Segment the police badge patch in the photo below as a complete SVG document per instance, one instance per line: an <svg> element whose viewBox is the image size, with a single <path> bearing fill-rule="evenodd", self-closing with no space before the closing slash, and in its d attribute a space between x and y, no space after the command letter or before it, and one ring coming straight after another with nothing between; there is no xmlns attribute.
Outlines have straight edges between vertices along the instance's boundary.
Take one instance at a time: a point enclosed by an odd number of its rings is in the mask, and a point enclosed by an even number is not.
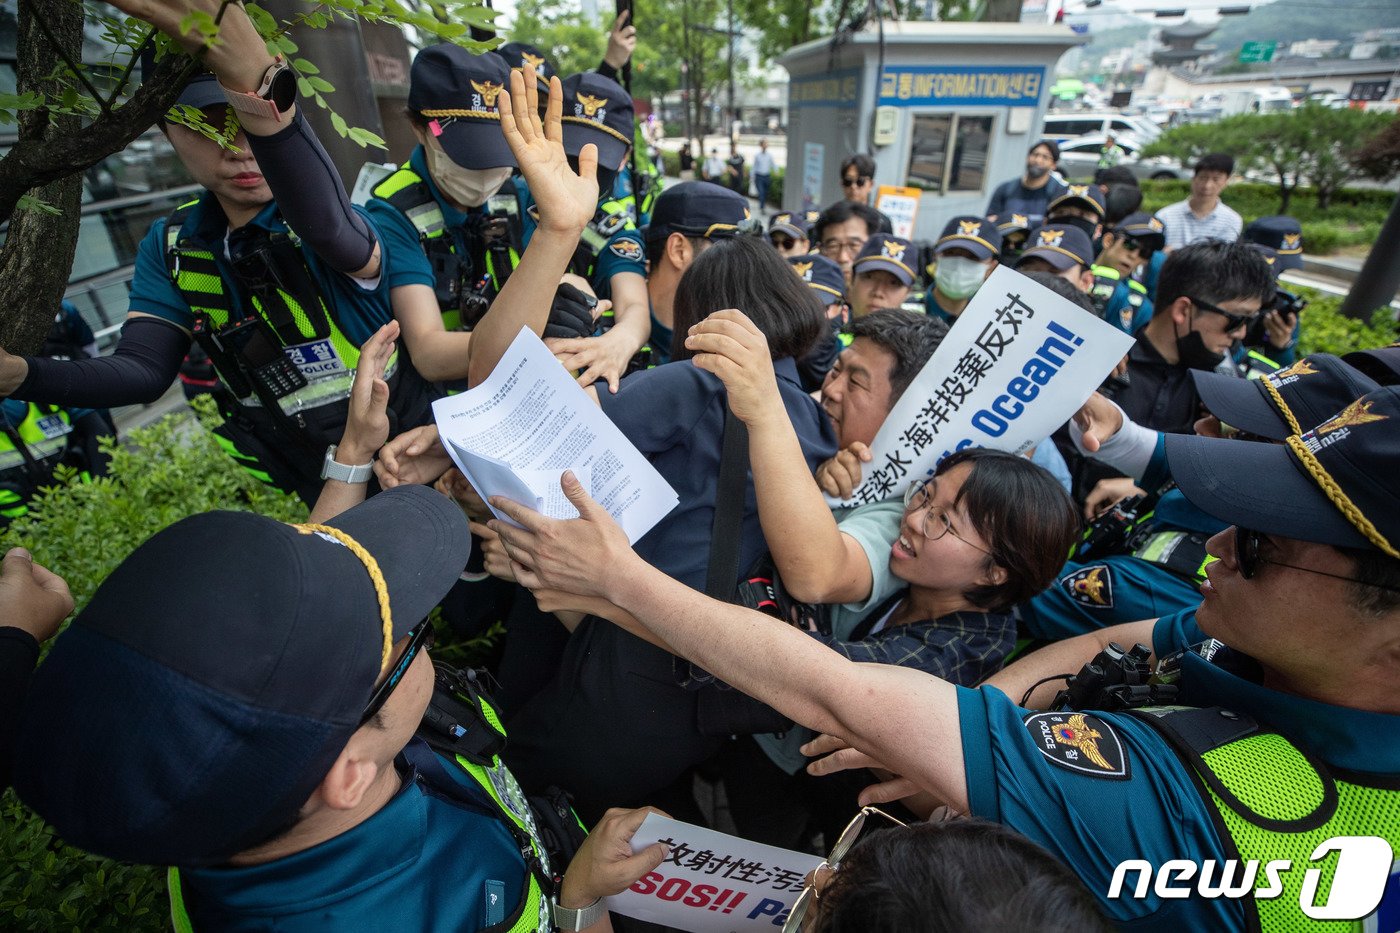
<svg viewBox="0 0 1400 933"><path fill-rule="evenodd" d="M1125 748L1113 728L1101 719L1091 714L1071 712L1033 714L1025 719L1027 729L1041 754L1052 763L1067 770L1095 777L1126 781L1130 776L1129 764Z"/></svg>
<svg viewBox="0 0 1400 933"><path fill-rule="evenodd" d="M623 259L630 260L641 260L643 255L641 247L634 241L629 239L624 239L612 244L609 248L615 255Z"/></svg>
<svg viewBox="0 0 1400 933"><path fill-rule="evenodd" d="M1112 576L1110 568L1105 564L1095 564L1066 575L1060 579L1059 584L1072 601L1093 609L1110 609L1114 607Z"/></svg>

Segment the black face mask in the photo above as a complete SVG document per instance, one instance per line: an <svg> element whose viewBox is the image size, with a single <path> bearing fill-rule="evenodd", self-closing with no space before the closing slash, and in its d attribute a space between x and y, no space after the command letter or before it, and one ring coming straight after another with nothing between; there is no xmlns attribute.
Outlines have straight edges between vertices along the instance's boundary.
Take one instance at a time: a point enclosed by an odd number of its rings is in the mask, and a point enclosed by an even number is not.
<svg viewBox="0 0 1400 933"><path fill-rule="evenodd" d="M1225 355L1213 352L1205 344L1199 332L1189 329L1186 334L1176 336L1176 346L1180 364L1192 369L1204 371L1212 371L1223 362Z"/></svg>
<svg viewBox="0 0 1400 933"><path fill-rule="evenodd" d="M1063 224L1077 228L1083 231L1092 243L1096 234L1097 222L1074 216L1057 216L1047 219L1047 223Z"/></svg>

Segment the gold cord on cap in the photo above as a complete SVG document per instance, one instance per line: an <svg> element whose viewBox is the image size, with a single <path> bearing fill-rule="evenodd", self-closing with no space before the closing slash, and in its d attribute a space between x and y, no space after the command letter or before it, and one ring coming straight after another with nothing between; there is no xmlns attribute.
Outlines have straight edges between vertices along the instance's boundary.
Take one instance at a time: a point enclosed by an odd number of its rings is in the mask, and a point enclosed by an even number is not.
<svg viewBox="0 0 1400 933"><path fill-rule="evenodd" d="M1265 376L1260 381L1271 397L1280 414L1284 417L1294 435L1300 435L1304 433L1291 410L1269 377Z"/></svg>
<svg viewBox="0 0 1400 933"><path fill-rule="evenodd" d="M381 655L381 675L388 667L392 658L393 640L392 616L387 586L376 560L368 551L343 530L322 524L291 524L302 534L322 533L331 537L342 544L361 561L369 575L375 590L381 617L383 643Z"/></svg>
<svg viewBox="0 0 1400 933"><path fill-rule="evenodd" d="M1381 533L1350 499L1298 436L1290 436L1286 441L1289 447L1299 458L1305 468L1322 490L1350 523L1370 541L1389 556L1400 559L1400 553Z"/></svg>

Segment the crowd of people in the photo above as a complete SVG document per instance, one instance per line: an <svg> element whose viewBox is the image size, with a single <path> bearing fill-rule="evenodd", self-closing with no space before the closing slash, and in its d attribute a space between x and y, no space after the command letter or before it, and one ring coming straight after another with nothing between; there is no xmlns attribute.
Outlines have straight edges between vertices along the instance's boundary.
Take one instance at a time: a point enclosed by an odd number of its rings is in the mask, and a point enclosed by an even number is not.
<svg viewBox="0 0 1400 933"><path fill-rule="evenodd" d="M1223 154L1200 159L1188 200L1147 215L1136 182L1108 158L1093 185L1061 183L1051 141L1030 148L1024 176L998 186L984 216L955 216L929 245L903 239L869 202L877 163L861 154L841 164L843 199L819 211L777 211L765 226L730 180L743 169L709 153L698 179L664 185L639 162L632 100L617 79L637 39L623 14L597 71L559 77L539 49L517 42L480 55L446 43L422 49L413 63L407 117L420 143L363 207L352 204L296 101L296 86L237 4L225 9L216 45L185 33L191 3L116 0L207 64L180 97L225 139L170 121L161 125L203 192L153 227L140 247L129 317L115 352L0 355L0 391L60 452L81 421L97 437L102 408L155 398L197 348L217 374L221 445L256 478L304 499L309 517L295 526L240 511L192 515L158 532L119 565L34 668L74 601L60 577L17 548L0 564L0 778L75 847L126 861L167 866L177 929L650 929L605 907L672 853L632 840L649 812L705 824L696 781L722 786L728 818L743 838L827 856L780 922L785 930L1297 929L1324 898L1300 869L1278 875L1282 897L1209 897L1156 885L1119 895L1121 864L1306 863L1333 837L1375 836L1399 848L1400 696L1400 434L1400 346L1296 357L1301 304L1276 278L1299 262L1302 229L1286 216L1243 221L1220 200L1234 166ZM961 449L892 499L848 507L881 427L999 263L1136 338L1097 393L1027 454ZM473 489L442 447L430 403L487 379L522 328L532 330L677 494L679 504L634 544L570 471L559 479L579 518L560 521ZM434 610L459 632L504 619L502 652L489 672L431 662ZM751 170L762 206L774 166L765 144ZM4 457L39 443L18 428Z"/></svg>

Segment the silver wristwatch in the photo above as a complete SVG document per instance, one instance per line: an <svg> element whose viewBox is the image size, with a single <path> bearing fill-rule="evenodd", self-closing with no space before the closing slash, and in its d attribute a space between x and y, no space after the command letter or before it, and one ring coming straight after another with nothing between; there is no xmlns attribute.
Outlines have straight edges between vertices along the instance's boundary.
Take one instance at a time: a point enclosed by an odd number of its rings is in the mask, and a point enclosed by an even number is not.
<svg viewBox="0 0 1400 933"><path fill-rule="evenodd" d="M330 445L325 454L321 475L321 479L331 479L350 484L367 482L373 472L373 461L365 464L353 465L347 465L340 463L335 460L338 445Z"/></svg>
<svg viewBox="0 0 1400 933"><path fill-rule="evenodd" d="M606 907L601 898L586 907L579 909L574 909L563 907L556 901L552 903L553 922L557 929L565 931L580 931L598 922L606 912Z"/></svg>

